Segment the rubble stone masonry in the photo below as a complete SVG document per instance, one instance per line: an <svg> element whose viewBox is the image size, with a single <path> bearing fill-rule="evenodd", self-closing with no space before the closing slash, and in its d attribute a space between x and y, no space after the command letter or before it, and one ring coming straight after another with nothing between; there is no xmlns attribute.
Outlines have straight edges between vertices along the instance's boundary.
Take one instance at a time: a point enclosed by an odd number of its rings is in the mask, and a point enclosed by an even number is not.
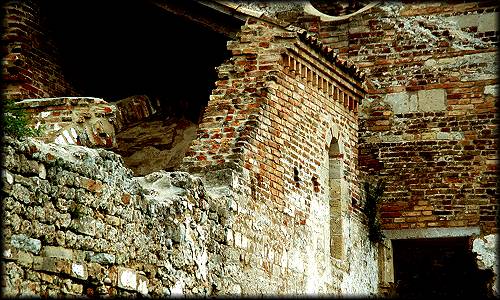
<svg viewBox="0 0 500 300"><path fill-rule="evenodd" d="M303 18L303 24L316 33L324 43L336 49L340 57L349 58L367 74L368 92L360 111L360 170L365 176L382 178L388 183L381 210L384 229L480 226L483 234L495 233L498 195L496 174L498 141L497 110L495 103L498 98L498 3L485 1L465 3L433 3L411 4L394 2L382 3L368 11L345 21L321 22L315 17Z"/></svg>
<svg viewBox="0 0 500 300"><path fill-rule="evenodd" d="M208 274L209 241L214 235L210 232L221 230L216 212L209 209L208 196L200 180L182 172L156 172L144 177L133 177L130 169L124 167L122 157L103 149L92 149L80 146L48 144L29 138L21 141L6 137L2 154L2 202L4 207L2 269L2 292L4 296L40 296L44 297L75 296L131 296L136 295L171 296L183 294L206 295L211 292L213 278Z"/></svg>

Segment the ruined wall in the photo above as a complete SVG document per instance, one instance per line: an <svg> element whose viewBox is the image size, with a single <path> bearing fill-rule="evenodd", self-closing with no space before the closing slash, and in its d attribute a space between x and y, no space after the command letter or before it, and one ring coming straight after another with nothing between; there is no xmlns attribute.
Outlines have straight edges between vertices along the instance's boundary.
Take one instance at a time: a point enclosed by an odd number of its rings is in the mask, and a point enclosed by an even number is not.
<svg viewBox="0 0 500 300"><path fill-rule="evenodd" d="M134 178L119 156L109 151L72 145L46 144L33 139L17 140L5 137L2 159L2 190L3 220L2 291L4 296L92 296L101 295L122 296L141 295L164 296L184 294L206 295L211 293L211 279L207 265L208 252L207 247L211 229L220 228L216 212L209 220L208 196L199 178L180 172L157 172L144 177Z"/></svg>
<svg viewBox="0 0 500 300"><path fill-rule="evenodd" d="M65 78L61 69L58 52L51 39L44 19L40 9L38 0L20 1L12 0L2 4L3 19L2 48L2 85L4 99L22 99L67 96L77 96L78 94Z"/></svg>
<svg viewBox="0 0 500 300"><path fill-rule="evenodd" d="M313 49L298 39L296 33L283 30L265 22L250 19L242 29L237 40L227 43L234 56L219 68L219 77L199 127L198 134L184 160L184 169L203 174L209 191L225 197L213 197L215 205L228 212L224 226L225 241L216 245L223 249L220 259L223 267L218 274L218 293L255 295L262 294L295 294L346 293L366 295L377 292L377 252L367 239L366 225L359 211L359 197L357 173L357 120L355 100L359 101L360 88L354 80L334 67ZM332 223L330 216L328 149L332 139L338 139L342 154L341 163L341 190L336 209L341 210L342 243L340 259L333 257L330 241Z"/></svg>
<svg viewBox="0 0 500 300"><path fill-rule="evenodd" d="M497 141L498 133L495 122L496 110L495 103L498 97L497 56L498 34L498 6L493 2L407 4L394 2L380 4L367 12L340 22L321 22L315 17L303 17L303 26L317 33L323 42L335 48L341 57L349 58L367 74L368 94L360 111L360 165L364 174L385 179L388 184L381 211L384 229L481 226L483 234L496 232L497 191L496 187Z"/></svg>
<svg viewBox="0 0 500 300"><path fill-rule="evenodd" d="M48 143L52 142L62 145L70 144L91 147L102 147L109 148L116 146L115 133L115 127L121 128L123 121L117 123L117 115L120 116L125 112L120 111L117 107L108 103L102 99L90 97L62 97L58 98L26 99L17 102L16 106L25 110L29 118L30 126L41 129L41 134L40 139ZM129 110L128 113L131 114L134 112Z"/></svg>

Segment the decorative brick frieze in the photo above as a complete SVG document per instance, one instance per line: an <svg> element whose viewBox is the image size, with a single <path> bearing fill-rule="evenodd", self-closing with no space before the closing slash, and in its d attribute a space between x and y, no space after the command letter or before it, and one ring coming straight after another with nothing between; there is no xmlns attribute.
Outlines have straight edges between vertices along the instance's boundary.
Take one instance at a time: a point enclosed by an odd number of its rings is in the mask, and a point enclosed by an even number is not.
<svg viewBox="0 0 500 300"><path fill-rule="evenodd" d="M362 95L360 91L354 91L341 85L342 80L337 80L338 77L333 74L333 72L325 69L321 70L312 62L307 62L295 55L291 49L292 55L284 54L283 53L281 63L287 73L290 75L301 79L304 84L310 84L329 97L334 101L338 102L351 111L357 112L358 104L362 98ZM352 84L348 84L352 88Z"/></svg>

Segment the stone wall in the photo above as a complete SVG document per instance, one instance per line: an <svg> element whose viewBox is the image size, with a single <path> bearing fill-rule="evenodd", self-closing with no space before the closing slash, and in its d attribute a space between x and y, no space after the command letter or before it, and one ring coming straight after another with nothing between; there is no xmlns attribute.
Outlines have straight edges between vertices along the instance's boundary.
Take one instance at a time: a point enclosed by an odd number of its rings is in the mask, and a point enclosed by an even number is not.
<svg viewBox="0 0 500 300"><path fill-rule="evenodd" d="M219 289L219 293L254 295L265 294L337 294L348 293L366 295L378 292L377 251L368 240L364 216L360 212L360 193L358 188L357 157L357 104L363 95L361 84L324 58L323 54L298 38L298 34L259 20L250 19L238 35L238 39L227 44L234 56L218 68L219 76L199 128L198 135L184 159L183 169L203 175L209 190L225 196L217 202L228 214L225 224L226 244L222 244L223 252ZM331 198L328 149L334 141L338 142L340 152L338 156L340 189L338 199ZM214 184L210 182L212 178L226 178ZM333 244L333 234L338 237Z"/></svg>
<svg viewBox="0 0 500 300"><path fill-rule="evenodd" d="M316 33L324 43L333 47L340 57L349 58L367 74L368 93L360 110L360 165L362 174L380 177L388 183L381 210L383 227L389 229L473 226L481 226L483 234L496 232L497 190L496 184L497 142L498 133L495 121L498 92L497 46L498 42L498 6L493 2L407 4L395 2L382 3L366 12L343 21L335 22L322 22L316 17L304 17L301 24Z"/></svg>
<svg viewBox="0 0 500 300"><path fill-rule="evenodd" d="M4 215L3 219L2 290L4 296L92 296L101 295L124 296L142 295L163 296L185 294L206 295L211 293L213 280L208 271L209 241L212 237L210 231L220 228L217 213L209 210L208 198L200 179L181 172L157 172L144 177L134 178L119 156L109 151L72 145L47 144L33 139L17 140L5 137L2 155L2 199Z"/></svg>
<svg viewBox="0 0 500 300"><path fill-rule="evenodd" d="M345 293L365 295L377 292L376 251L366 238L366 229L360 220L350 214L345 214L346 260L331 260L327 239L329 234L325 212L325 203L314 199L311 204L317 216L304 219L285 217L275 209L269 211L264 202L254 202L248 180L233 170L220 170L207 174L204 178L206 189L199 179L182 172L156 172L143 177L132 177L131 171L123 166L122 159L110 151L71 145L46 144L32 139L16 140L6 137L2 160L2 174L4 214L3 290L6 296L134 295L164 296L186 294L204 295L225 294L292 294Z"/></svg>
<svg viewBox="0 0 500 300"><path fill-rule="evenodd" d="M3 30L2 37L2 73L3 95L6 99L12 99L19 100L24 99L69 96L77 96L78 94L67 80L64 75L60 64L58 50L54 45L46 26L46 21L40 9L38 0L31 0L25 1L13 0L2 3Z"/></svg>

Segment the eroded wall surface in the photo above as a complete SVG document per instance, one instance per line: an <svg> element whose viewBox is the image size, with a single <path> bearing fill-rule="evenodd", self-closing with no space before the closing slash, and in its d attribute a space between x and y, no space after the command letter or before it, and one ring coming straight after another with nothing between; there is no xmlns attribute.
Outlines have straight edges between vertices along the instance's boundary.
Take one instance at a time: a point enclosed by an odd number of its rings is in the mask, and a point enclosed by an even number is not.
<svg viewBox="0 0 500 300"><path fill-rule="evenodd" d="M497 190L496 183L497 147L496 102L498 98L498 6L492 2L448 3L443 2L415 4L395 2L382 2L368 11L341 22L321 22L315 17L302 18L304 26L317 33L324 43L336 49L340 56L348 58L367 73L368 93L360 110L360 166L363 174L380 177L388 183L381 209L384 229L480 226L482 234L496 233Z"/></svg>
<svg viewBox="0 0 500 300"><path fill-rule="evenodd" d="M221 245L224 255L221 259L219 293L252 295L267 294L347 294L369 295L378 291L377 250L367 239L366 221L360 211L360 197L357 174L357 115L355 111L361 92L354 79L346 80L347 75L328 62L313 48L299 40L296 32L287 31L266 22L250 19L242 29L237 40L227 43L233 57L218 68L219 76L199 128L198 135L184 159L183 168L204 176L208 190L227 195L217 201L228 214L225 226L226 244ZM328 148L333 140L338 140L340 151L340 187L339 196L334 205L330 204L330 184ZM332 210L339 215L340 232L333 231ZM341 235L340 245L330 245L333 234ZM221 182L211 183L211 178L226 178Z"/></svg>
<svg viewBox="0 0 500 300"><path fill-rule="evenodd" d="M218 227L216 213L209 219L209 209L208 198L200 179L181 172L156 172L144 177L134 178L130 169L124 167L122 158L109 151L70 145L47 144L30 138L19 141L6 137L2 155L2 201L4 213L2 268L3 272L2 291L4 296L95 296L99 295L124 296L142 295L169 296L184 294L208 295L212 288L208 266L210 231Z"/></svg>
<svg viewBox="0 0 500 300"><path fill-rule="evenodd" d="M252 197L247 178L232 170L221 170L207 175L205 180L206 190L200 179L183 172L156 172L143 177L133 177L131 171L123 166L123 160L113 152L71 145L46 144L30 138L19 141L7 137L2 159L2 195L5 213L4 224L4 251L2 255L4 296L31 296L107 295L118 296L147 295L158 296L228 294L288 294L349 293L364 295L376 292L376 252L366 238L366 230L358 219L345 215L348 259L332 263L325 241L329 234L321 216L322 207L317 199L313 204L319 217L306 219L306 224L295 221L285 224L274 223L277 213L269 213L265 204L258 208L251 204ZM278 234L285 238L277 242Z"/></svg>

